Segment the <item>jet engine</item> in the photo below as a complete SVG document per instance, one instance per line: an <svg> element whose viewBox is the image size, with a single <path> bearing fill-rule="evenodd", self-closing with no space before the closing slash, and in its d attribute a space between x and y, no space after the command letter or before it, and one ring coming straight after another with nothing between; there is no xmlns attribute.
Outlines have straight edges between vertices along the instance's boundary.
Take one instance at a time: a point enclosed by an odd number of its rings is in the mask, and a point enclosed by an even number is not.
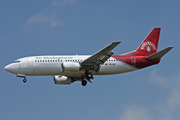
<svg viewBox="0 0 180 120"><path fill-rule="evenodd" d="M79 63L73 62L64 62L63 64L62 62L62 67L64 71L68 71L73 72L79 71L81 66Z"/></svg>
<svg viewBox="0 0 180 120"><path fill-rule="evenodd" d="M58 76L54 76L54 83L57 84L71 84L72 80L71 77L69 77L57 75Z"/></svg>

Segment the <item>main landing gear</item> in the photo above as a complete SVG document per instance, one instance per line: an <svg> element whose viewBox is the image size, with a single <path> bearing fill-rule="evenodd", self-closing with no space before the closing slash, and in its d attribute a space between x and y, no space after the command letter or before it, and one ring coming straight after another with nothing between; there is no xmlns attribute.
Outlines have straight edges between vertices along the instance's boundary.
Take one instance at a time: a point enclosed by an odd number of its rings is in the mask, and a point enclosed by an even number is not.
<svg viewBox="0 0 180 120"><path fill-rule="evenodd" d="M86 86L88 80L91 84L92 83L91 80L92 79L93 79L95 78L91 75L93 74L87 73L85 78L87 79L83 80L82 79L82 84L81 82L82 86Z"/></svg>
<svg viewBox="0 0 180 120"><path fill-rule="evenodd" d="M93 74L88 73L87 75L87 79L90 80L90 79L94 79L95 78L91 75Z"/></svg>
<svg viewBox="0 0 180 120"><path fill-rule="evenodd" d="M86 86L87 82L86 80L83 80L81 84L83 85L81 86Z"/></svg>

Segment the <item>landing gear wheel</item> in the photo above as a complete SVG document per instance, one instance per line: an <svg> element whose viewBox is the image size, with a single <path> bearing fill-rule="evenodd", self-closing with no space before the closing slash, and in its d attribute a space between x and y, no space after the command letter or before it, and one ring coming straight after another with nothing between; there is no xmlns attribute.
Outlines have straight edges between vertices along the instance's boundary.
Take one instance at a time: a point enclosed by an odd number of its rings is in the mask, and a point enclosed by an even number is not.
<svg viewBox="0 0 180 120"><path fill-rule="evenodd" d="M24 77L23 82L26 83L27 81L26 77L25 79Z"/></svg>
<svg viewBox="0 0 180 120"><path fill-rule="evenodd" d="M83 80L81 84L83 85L81 86L86 86L87 82L86 80Z"/></svg>
<svg viewBox="0 0 180 120"><path fill-rule="evenodd" d="M93 79L95 78L91 75L93 74L87 74L87 78L89 79Z"/></svg>

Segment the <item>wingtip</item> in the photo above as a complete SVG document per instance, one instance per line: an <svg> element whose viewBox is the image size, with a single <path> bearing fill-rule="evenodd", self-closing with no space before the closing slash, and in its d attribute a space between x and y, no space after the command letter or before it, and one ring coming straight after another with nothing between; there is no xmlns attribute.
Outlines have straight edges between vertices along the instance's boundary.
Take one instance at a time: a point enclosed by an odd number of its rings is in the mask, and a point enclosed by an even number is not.
<svg viewBox="0 0 180 120"><path fill-rule="evenodd" d="M175 47L173 46L169 46L168 48L171 50L171 49Z"/></svg>

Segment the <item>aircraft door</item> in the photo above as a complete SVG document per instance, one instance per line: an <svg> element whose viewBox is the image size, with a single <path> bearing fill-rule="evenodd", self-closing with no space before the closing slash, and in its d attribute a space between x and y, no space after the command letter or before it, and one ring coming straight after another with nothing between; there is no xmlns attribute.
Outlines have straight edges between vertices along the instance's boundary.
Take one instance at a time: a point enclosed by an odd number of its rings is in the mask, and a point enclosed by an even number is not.
<svg viewBox="0 0 180 120"><path fill-rule="evenodd" d="M136 57L134 56L131 57L131 62L132 66L136 66Z"/></svg>
<svg viewBox="0 0 180 120"><path fill-rule="evenodd" d="M33 60L32 59L28 59L28 66L33 66Z"/></svg>

